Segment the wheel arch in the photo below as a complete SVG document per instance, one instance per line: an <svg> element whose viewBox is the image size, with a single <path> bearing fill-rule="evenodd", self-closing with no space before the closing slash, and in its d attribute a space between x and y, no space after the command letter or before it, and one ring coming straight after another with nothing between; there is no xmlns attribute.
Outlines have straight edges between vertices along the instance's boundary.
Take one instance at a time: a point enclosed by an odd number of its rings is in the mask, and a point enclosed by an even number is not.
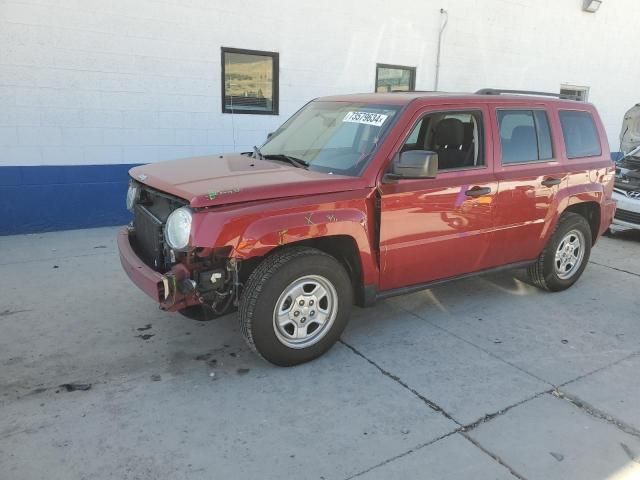
<svg viewBox="0 0 640 480"><path fill-rule="evenodd" d="M364 283L365 285L362 259L356 239L350 235L344 234L337 234L304 239L290 242L274 247L263 255L253 256L243 261L242 274L242 278L246 279L265 258L283 250L295 247L305 247L314 248L334 257L345 269L350 279L354 289L354 298L357 305L364 305L365 301L364 294Z"/></svg>
<svg viewBox="0 0 640 480"><path fill-rule="evenodd" d="M574 203L567 206L562 213L569 212L578 214L584 217L589 224L592 236L592 245L595 244L598 237L601 218L601 207L599 203L595 201L581 201L583 202Z"/></svg>

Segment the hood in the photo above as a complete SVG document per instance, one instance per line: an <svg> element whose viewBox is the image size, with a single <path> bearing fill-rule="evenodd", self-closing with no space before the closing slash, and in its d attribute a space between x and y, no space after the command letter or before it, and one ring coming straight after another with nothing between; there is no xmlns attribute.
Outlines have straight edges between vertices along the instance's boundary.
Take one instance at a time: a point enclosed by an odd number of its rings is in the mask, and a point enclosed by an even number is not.
<svg viewBox="0 0 640 480"><path fill-rule="evenodd" d="M156 189L181 198L189 202L192 207L199 208L225 204L355 190L366 188L366 183L361 177L350 177L311 171L293 166L286 163L269 160L261 160L235 153L236 154L214 155L167 161L139 166L131 169L129 173L134 180Z"/></svg>
<svg viewBox="0 0 640 480"><path fill-rule="evenodd" d="M627 153L640 144L640 104L637 104L625 113L621 130L620 137L621 148L623 152Z"/></svg>

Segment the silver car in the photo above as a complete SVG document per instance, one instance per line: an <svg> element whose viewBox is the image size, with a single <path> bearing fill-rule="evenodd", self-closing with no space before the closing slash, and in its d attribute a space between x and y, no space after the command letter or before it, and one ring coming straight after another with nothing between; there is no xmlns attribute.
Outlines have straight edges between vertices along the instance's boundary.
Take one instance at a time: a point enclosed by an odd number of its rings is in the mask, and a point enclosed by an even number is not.
<svg viewBox="0 0 640 480"><path fill-rule="evenodd" d="M618 230L631 228L640 230L640 104L637 104L625 114L620 137L623 156L617 163L616 168L615 186L613 196L617 203L617 207L612 227L613 230Z"/></svg>

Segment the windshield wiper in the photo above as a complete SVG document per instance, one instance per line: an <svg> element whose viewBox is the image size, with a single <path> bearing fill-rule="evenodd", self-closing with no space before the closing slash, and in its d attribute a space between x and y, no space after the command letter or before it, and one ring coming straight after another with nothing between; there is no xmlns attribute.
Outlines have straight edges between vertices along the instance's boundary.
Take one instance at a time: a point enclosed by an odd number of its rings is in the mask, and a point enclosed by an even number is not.
<svg viewBox="0 0 640 480"><path fill-rule="evenodd" d="M309 163L305 161L288 155L282 154L268 154L262 156L262 158L279 161L285 161L293 165L298 168L302 168L306 169L309 165Z"/></svg>
<svg viewBox="0 0 640 480"><path fill-rule="evenodd" d="M261 153L260 148L254 145L253 147L254 155L257 158L261 160L265 158L263 154Z"/></svg>

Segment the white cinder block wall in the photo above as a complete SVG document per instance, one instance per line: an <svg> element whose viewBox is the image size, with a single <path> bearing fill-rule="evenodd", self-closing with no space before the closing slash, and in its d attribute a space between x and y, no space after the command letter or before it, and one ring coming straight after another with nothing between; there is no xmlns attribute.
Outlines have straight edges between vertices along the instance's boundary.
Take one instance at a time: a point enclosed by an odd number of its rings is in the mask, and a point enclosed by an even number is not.
<svg viewBox="0 0 640 480"><path fill-rule="evenodd" d="M640 3L636 0L605 0L596 14L582 12L582 0L409 0L400 3L378 0L277 1L237 0L230 2L209 0L0 0L0 166L125 164L149 162L215 152L251 148L311 98L327 94L374 91L376 62L417 67L416 89L433 90L438 32L442 19L439 8L447 9L450 18L443 38L440 90L469 92L484 87L558 91L561 83L590 86L589 98L601 111L612 150L618 150L618 136L623 113L640 99L640 64L634 54L640 35L628 22L640 16ZM279 116L221 114L221 46L279 52Z"/></svg>
<svg viewBox="0 0 640 480"><path fill-rule="evenodd" d="M433 89L440 8L448 9L449 19L443 42L440 89L454 91L470 91L487 86L557 91L561 83L590 86L590 99L598 106L606 126L612 150L619 148L617 139L623 112L640 99L640 65L632 54L640 38L636 29L625 27L630 18L640 18L640 3L636 0L605 0L596 15L581 12L582 0L410 0L401 6L394 2L365 0L339 0L321 2L237 0L231 3L212 0L0 0L0 165L139 163L232 149L251 147L312 97L343 92L373 91L376 62L417 66L416 89ZM220 46L276 51L280 53L280 116L239 115L221 114Z"/></svg>

